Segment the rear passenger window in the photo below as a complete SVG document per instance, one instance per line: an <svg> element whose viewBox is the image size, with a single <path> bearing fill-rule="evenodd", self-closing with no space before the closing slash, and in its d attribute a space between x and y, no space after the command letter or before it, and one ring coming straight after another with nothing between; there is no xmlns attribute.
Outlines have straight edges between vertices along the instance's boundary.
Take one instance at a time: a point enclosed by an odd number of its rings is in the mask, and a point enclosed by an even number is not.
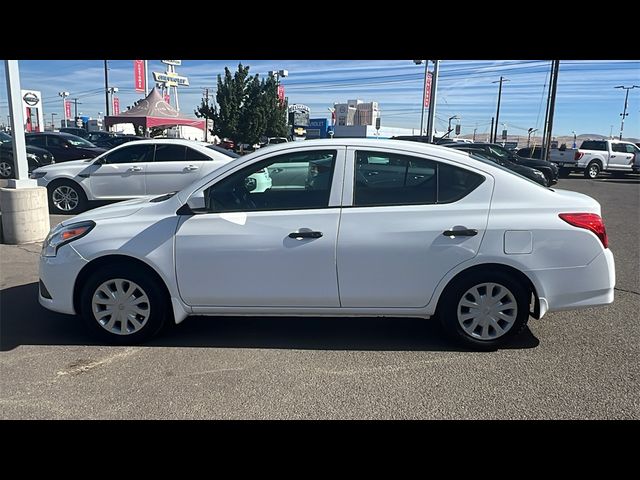
<svg viewBox="0 0 640 480"><path fill-rule="evenodd" d="M606 151L607 149L606 142L604 141L597 141L587 140L582 143L582 144L580 148L585 150Z"/></svg>
<svg viewBox="0 0 640 480"><path fill-rule="evenodd" d="M157 144L155 152L155 162L181 161L185 161L185 153L186 147L181 145L163 144Z"/></svg>
<svg viewBox="0 0 640 480"><path fill-rule="evenodd" d="M453 166L425 159L402 155L381 152L359 151L356 155L354 194L354 206L381 206L450 203L461 199L480 185L484 179L481 175Z"/></svg>
<svg viewBox="0 0 640 480"><path fill-rule="evenodd" d="M617 152L623 153L627 153L626 146L625 144L619 143L612 143L612 151Z"/></svg>

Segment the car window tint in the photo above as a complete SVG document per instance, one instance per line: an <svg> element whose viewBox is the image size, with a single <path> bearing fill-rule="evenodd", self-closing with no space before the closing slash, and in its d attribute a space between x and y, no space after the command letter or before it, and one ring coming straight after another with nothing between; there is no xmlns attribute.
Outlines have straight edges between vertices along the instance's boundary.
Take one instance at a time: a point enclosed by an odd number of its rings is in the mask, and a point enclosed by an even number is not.
<svg viewBox="0 0 640 480"><path fill-rule="evenodd" d="M130 146L126 146L110 153L106 157L106 163L113 164L147 162L152 158L154 145L132 145Z"/></svg>
<svg viewBox="0 0 640 480"><path fill-rule="evenodd" d="M336 151L315 150L279 155L253 164L216 183L204 191L206 208L213 212L313 209L328 207L332 179L335 165Z"/></svg>
<svg viewBox="0 0 640 480"><path fill-rule="evenodd" d="M426 159L389 153L362 151L357 151L356 158L354 185L354 206L381 206L449 203L454 202L464 197L485 180L481 175L456 167Z"/></svg>
<svg viewBox="0 0 640 480"><path fill-rule="evenodd" d="M625 144L617 143L612 143L612 151L617 152L623 153L627 153L626 146Z"/></svg>
<svg viewBox="0 0 640 480"><path fill-rule="evenodd" d="M26 136L26 143L30 145L41 147L46 147L46 136L44 135L32 135L30 136Z"/></svg>
<svg viewBox="0 0 640 480"><path fill-rule="evenodd" d="M604 141L593 141L587 140L582 142L582 144L580 148L583 149L587 150L606 151L607 149L606 142Z"/></svg>
<svg viewBox="0 0 640 480"><path fill-rule="evenodd" d="M186 147L186 161L211 161L212 159L203 153L191 148Z"/></svg>
<svg viewBox="0 0 640 480"><path fill-rule="evenodd" d="M162 144L157 144L156 147L154 161L156 162L179 161L185 161L185 151L186 147L184 145Z"/></svg>
<svg viewBox="0 0 640 480"><path fill-rule="evenodd" d="M47 138L47 142L48 146L53 147L63 147L67 142L61 137L56 136L52 135L48 135Z"/></svg>

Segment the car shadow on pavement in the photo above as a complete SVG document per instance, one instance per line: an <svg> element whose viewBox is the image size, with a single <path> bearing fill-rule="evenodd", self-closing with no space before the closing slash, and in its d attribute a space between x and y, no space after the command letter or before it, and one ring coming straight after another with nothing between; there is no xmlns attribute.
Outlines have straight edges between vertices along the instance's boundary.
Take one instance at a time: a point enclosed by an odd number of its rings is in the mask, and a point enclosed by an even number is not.
<svg viewBox="0 0 640 480"><path fill-rule="evenodd" d="M213 317L193 316L145 344L150 347L196 347L337 350L426 351L467 351L448 340L437 321L405 318L377 318L259 317ZM0 351L9 351L21 345L103 345L93 339L78 318L49 311L40 306L37 300L38 286L36 282L0 290ZM526 328L506 349L525 349L537 347L540 341Z"/></svg>
<svg viewBox="0 0 640 480"><path fill-rule="evenodd" d="M611 178L601 178L595 179L595 181L603 183L629 184L640 184L640 177L636 178L613 178L609 177Z"/></svg>

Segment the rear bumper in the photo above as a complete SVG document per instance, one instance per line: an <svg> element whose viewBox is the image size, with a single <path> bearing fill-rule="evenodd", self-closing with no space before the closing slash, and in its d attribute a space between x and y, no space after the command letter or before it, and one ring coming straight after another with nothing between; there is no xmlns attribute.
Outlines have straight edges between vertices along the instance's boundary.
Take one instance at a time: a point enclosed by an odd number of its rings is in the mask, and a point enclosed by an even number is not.
<svg viewBox="0 0 640 480"><path fill-rule="evenodd" d="M528 272L538 280L543 287L541 302L547 305L548 312L577 309L611 304L614 300L615 274L615 264L613 255L610 249L606 249L587 265L582 267L540 270Z"/></svg>

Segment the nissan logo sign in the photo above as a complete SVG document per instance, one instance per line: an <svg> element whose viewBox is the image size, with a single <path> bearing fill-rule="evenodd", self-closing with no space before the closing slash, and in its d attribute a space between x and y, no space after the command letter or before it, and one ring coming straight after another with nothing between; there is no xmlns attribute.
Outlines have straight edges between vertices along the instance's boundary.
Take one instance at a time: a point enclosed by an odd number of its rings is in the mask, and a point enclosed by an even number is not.
<svg viewBox="0 0 640 480"><path fill-rule="evenodd" d="M23 97L24 102L28 105L30 106L34 106L38 104L39 103L39 99L34 93L30 92L27 92Z"/></svg>

